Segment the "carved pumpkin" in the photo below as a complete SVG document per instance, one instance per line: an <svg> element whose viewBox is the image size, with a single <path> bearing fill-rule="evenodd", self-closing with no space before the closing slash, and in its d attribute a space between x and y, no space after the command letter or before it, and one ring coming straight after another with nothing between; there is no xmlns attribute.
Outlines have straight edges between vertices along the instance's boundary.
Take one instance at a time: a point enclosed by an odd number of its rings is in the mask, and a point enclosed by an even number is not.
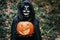
<svg viewBox="0 0 60 40"><path fill-rule="evenodd" d="M25 36L27 36L32 34L34 30L33 25L31 22L19 22L17 25L17 29L16 29L18 34Z"/></svg>

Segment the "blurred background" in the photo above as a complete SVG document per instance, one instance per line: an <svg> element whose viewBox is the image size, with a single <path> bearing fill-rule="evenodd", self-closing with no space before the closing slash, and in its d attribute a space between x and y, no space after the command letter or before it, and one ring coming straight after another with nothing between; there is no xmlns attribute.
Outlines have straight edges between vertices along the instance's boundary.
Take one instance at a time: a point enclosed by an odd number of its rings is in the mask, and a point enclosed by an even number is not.
<svg viewBox="0 0 60 40"><path fill-rule="evenodd" d="M41 34L42 39L45 40L60 40L60 0L31 0L32 3L36 14L36 18L38 19L40 23L39 23ZM18 11L17 7L18 3L22 1L23 0L0 0L0 40L10 40L11 32L11 25L13 20L17 15L17 11Z"/></svg>

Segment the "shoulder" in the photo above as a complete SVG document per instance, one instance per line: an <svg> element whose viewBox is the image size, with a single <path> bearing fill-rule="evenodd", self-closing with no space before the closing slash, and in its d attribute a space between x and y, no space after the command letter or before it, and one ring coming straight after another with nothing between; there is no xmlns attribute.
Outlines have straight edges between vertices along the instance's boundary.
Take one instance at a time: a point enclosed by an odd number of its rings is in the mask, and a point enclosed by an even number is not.
<svg viewBox="0 0 60 40"><path fill-rule="evenodd" d="M34 22L39 23L39 21L36 17L34 21Z"/></svg>
<svg viewBox="0 0 60 40"><path fill-rule="evenodd" d="M39 25L39 22L37 18L35 18L34 23L35 25Z"/></svg>
<svg viewBox="0 0 60 40"><path fill-rule="evenodd" d="M18 18L17 17L13 19L12 23L17 23L18 22Z"/></svg>

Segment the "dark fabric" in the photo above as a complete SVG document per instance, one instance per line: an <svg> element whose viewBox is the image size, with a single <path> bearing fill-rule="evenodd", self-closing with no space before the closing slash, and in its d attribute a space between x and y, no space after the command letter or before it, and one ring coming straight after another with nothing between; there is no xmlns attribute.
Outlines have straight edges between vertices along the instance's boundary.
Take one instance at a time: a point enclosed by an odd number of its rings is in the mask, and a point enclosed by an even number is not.
<svg viewBox="0 0 60 40"><path fill-rule="evenodd" d="M32 4L31 5L30 1L25 2L24 0L23 2L18 4L18 13L17 17L13 20L11 28L11 40L42 40L41 37L39 26L39 21L35 18L35 14ZM31 22L34 26L34 34L33 32L32 36L24 37L25 36L20 36L16 31L16 27L19 22L21 22L22 21L27 21ZM21 11L22 11L22 9L25 4L25 3L29 4L31 8L30 9L31 12L29 18L24 18L24 17Z"/></svg>
<svg viewBox="0 0 60 40"><path fill-rule="evenodd" d="M11 40L41 40L40 30L39 27L39 23L37 19L35 19L33 25L34 23L34 34L33 32L32 36L27 37L19 36L16 31L16 26L19 21L17 18L15 19L14 19L11 29Z"/></svg>

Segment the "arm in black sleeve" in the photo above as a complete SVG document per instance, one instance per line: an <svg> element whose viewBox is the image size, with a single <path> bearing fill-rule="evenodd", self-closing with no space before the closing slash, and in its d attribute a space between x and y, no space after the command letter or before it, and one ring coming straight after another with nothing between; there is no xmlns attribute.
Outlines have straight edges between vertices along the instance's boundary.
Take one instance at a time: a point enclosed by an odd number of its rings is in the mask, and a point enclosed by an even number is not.
<svg viewBox="0 0 60 40"><path fill-rule="evenodd" d="M11 30L11 40L17 40L15 39L16 37L16 20L14 19L12 23Z"/></svg>
<svg viewBox="0 0 60 40"><path fill-rule="evenodd" d="M40 29L39 26L39 21L37 21L35 25L36 27L36 32L37 40L42 40L41 35Z"/></svg>

